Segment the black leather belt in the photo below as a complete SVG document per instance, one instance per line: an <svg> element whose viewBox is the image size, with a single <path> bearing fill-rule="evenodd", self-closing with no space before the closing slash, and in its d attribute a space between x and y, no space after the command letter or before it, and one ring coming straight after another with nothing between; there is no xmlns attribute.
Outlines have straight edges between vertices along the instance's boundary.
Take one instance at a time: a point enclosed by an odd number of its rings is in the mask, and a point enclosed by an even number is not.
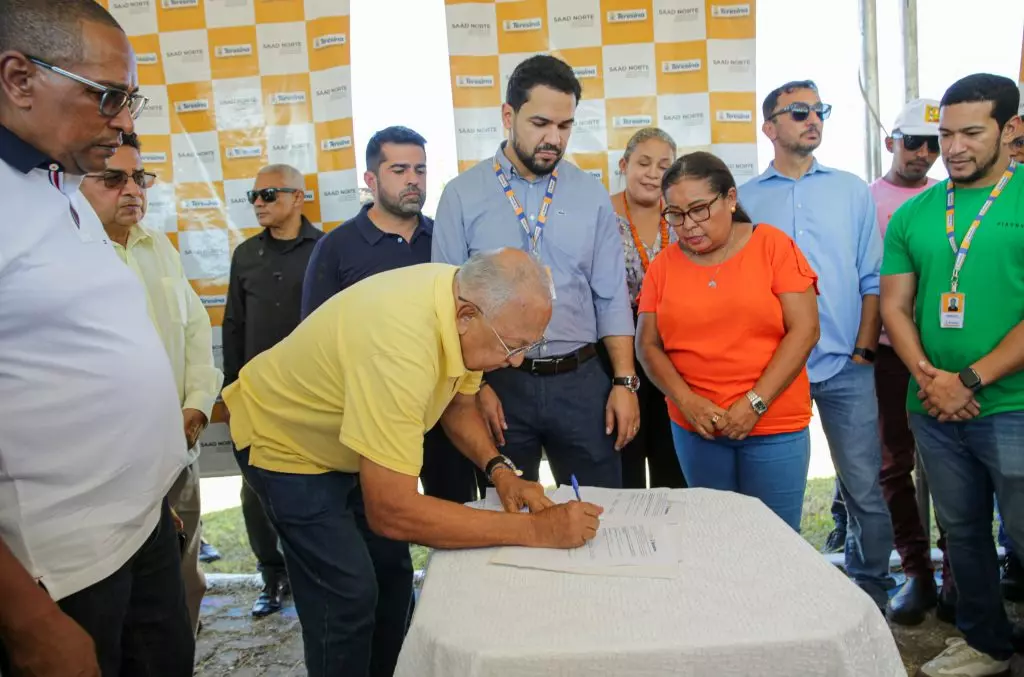
<svg viewBox="0 0 1024 677"><path fill-rule="evenodd" d="M595 344L588 344L571 353L563 355L536 359L526 358L518 369L537 375L545 376L571 372L575 370L581 365L597 355L597 350Z"/></svg>

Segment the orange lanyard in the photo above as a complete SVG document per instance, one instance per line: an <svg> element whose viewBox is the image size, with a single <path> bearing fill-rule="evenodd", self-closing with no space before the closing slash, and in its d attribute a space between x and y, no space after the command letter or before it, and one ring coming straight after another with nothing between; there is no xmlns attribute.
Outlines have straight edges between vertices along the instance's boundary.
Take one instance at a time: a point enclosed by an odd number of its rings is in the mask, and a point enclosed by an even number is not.
<svg viewBox="0 0 1024 677"><path fill-rule="evenodd" d="M646 247L642 241L635 226L632 221L629 209L627 196L623 193L623 202L625 211L625 215L628 223L635 247L640 257L642 268L645 274L649 266L650 262ZM668 242L669 238L668 225L666 220L660 216L660 222L659 239L656 244L655 253L659 252Z"/></svg>

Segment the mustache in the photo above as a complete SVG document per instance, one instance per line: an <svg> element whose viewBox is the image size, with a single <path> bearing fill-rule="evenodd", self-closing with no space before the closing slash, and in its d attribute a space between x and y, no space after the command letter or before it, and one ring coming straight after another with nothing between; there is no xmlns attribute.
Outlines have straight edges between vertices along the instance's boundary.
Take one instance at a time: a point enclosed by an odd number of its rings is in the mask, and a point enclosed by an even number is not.
<svg viewBox="0 0 1024 677"><path fill-rule="evenodd" d="M562 149L556 146L549 144L541 144L535 148L534 153L535 155L542 152L552 152L557 154L561 154Z"/></svg>

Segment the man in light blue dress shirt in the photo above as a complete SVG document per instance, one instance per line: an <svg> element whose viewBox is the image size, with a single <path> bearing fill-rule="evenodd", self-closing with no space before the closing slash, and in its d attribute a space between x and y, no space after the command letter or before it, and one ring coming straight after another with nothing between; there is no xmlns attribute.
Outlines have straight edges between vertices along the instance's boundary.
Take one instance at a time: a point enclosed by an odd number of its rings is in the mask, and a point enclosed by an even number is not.
<svg viewBox="0 0 1024 677"><path fill-rule="evenodd" d="M431 259L459 266L477 251L513 246L535 254L551 274L554 297L553 315L541 346L508 347L510 368L487 374L478 401L498 446L532 481L537 479L543 447L557 482L566 485L574 474L581 485L620 487L622 478L619 450L634 437L640 425L633 354L633 325L616 217L607 192L598 180L562 158L570 136L581 87L570 66L554 57L539 54L519 64L510 78L501 116L510 138L490 157L451 181L444 189L435 219ZM611 374L603 364L595 344L600 340L608 352ZM487 309L482 308L480 321L486 321Z"/></svg>
<svg viewBox="0 0 1024 677"><path fill-rule="evenodd" d="M850 516L845 551L847 573L884 609L888 591L894 584L888 569L894 531L880 485L881 447L872 363L880 334L879 294L882 247L875 206L866 183L855 175L818 164L812 153L821 143L823 123L832 108L822 103L813 81L797 81L773 90L763 102L764 132L772 142L776 153L770 168L739 188L740 202L753 218L781 229L793 238L819 275L821 337L808 361L812 396L818 408Z"/></svg>

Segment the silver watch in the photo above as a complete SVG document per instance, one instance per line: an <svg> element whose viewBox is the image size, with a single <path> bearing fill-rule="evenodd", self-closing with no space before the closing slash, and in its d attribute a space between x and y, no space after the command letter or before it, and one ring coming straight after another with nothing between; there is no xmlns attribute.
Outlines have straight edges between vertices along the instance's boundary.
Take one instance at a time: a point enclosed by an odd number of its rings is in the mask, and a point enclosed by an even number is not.
<svg viewBox="0 0 1024 677"><path fill-rule="evenodd" d="M760 416L767 412L768 408L766 404L760 396L752 390L747 392L746 396L756 414Z"/></svg>

